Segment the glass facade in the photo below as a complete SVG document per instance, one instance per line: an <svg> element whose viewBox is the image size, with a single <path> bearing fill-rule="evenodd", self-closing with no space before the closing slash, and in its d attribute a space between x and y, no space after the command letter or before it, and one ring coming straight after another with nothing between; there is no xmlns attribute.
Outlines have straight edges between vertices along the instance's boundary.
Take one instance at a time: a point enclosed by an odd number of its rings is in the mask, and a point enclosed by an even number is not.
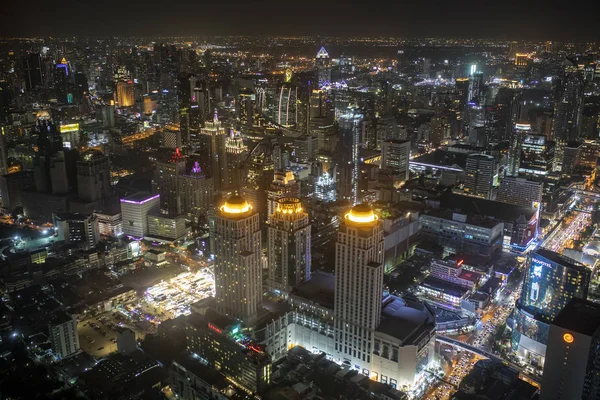
<svg viewBox="0 0 600 400"><path fill-rule="evenodd" d="M547 322L551 322L573 297L586 298L590 277L590 272L585 266L569 260L552 251L542 249L530 254L527 270L525 274L523 288L520 300L520 306L538 319Z"/></svg>

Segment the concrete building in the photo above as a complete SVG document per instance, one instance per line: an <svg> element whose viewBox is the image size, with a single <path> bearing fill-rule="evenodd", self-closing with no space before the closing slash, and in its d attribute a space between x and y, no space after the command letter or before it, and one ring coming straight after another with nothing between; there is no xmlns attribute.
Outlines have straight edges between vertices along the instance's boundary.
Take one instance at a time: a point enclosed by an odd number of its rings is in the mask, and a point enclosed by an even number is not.
<svg viewBox="0 0 600 400"><path fill-rule="evenodd" d="M495 200L499 183L498 178L498 168L496 160L493 156L484 154L470 154L466 160L464 192L470 196L479 197L490 200Z"/></svg>
<svg viewBox="0 0 600 400"><path fill-rule="evenodd" d="M108 210L96 212L93 213L96 218L98 225L98 231L101 236L110 236L115 237L120 236L123 232L123 224L122 215L119 208L119 210Z"/></svg>
<svg viewBox="0 0 600 400"><path fill-rule="evenodd" d="M528 207L533 207L537 204L538 208L542 200L543 186L542 182L535 181L524 178L506 176L500 184L497 197L497 201L505 203Z"/></svg>
<svg viewBox="0 0 600 400"><path fill-rule="evenodd" d="M213 178L213 184L216 192L222 191L228 182L227 171L228 173L226 143L227 135L224 127L218 118L216 111L215 112L212 121L206 121L205 126L201 129L200 134L201 146L199 150L203 162L202 166L207 175Z"/></svg>
<svg viewBox="0 0 600 400"><path fill-rule="evenodd" d="M261 233L258 215L243 197L235 195L229 198L218 210L215 216L211 234L214 238L214 263L217 311L232 318L237 318L249 324L256 322L258 310L262 300L261 247Z"/></svg>
<svg viewBox="0 0 600 400"><path fill-rule="evenodd" d="M227 164L228 168L227 175L226 190L232 194L236 191L239 191L242 184L246 180L245 163L246 159L248 156L248 148L244 143L240 133L231 129L229 136L226 140L225 147L227 155Z"/></svg>
<svg viewBox="0 0 600 400"><path fill-rule="evenodd" d="M153 212L148 214L148 232L146 236L149 238L162 241L176 241L181 239L188 233L188 229L186 227L185 219L183 215L172 215L162 214L159 212Z"/></svg>
<svg viewBox="0 0 600 400"><path fill-rule="evenodd" d="M86 249L90 249L94 248L99 240L99 230L97 218L95 215L84 215L76 213L55 213L53 216L53 224L56 230L59 240L63 240L68 244L80 244Z"/></svg>
<svg viewBox="0 0 600 400"><path fill-rule="evenodd" d="M214 194L213 180L211 177L207 177L201 169L198 162L195 162L193 167L189 173L181 175L178 181L179 189L179 195L181 203L182 213L192 217L197 217L201 215L206 215L210 208L212 207Z"/></svg>
<svg viewBox="0 0 600 400"><path fill-rule="evenodd" d="M285 197L300 197L300 182L296 181L292 171L276 171L275 173L267 194L267 211L268 215L274 214L278 206L278 200Z"/></svg>
<svg viewBox="0 0 600 400"><path fill-rule="evenodd" d="M399 181L406 181L409 177L409 167L411 142L404 140L388 140L381 142L381 168L391 170Z"/></svg>
<svg viewBox="0 0 600 400"><path fill-rule="evenodd" d="M117 82L117 88L116 93L117 97L117 101L120 107L130 107L135 104L134 83L130 80L128 81L123 81Z"/></svg>
<svg viewBox="0 0 600 400"><path fill-rule="evenodd" d="M120 200L121 208L123 234L129 236L136 238L142 238L148 234L148 214L160 211L160 194L152 195L148 193L140 192L126 197Z"/></svg>
<svg viewBox="0 0 600 400"><path fill-rule="evenodd" d="M577 399L592 400L600 397L600 354L597 347L600 342L600 305L581 299L574 298L567 305L556 317L550 325L546 355L540 396L540 400L564 400Z"/></svg>
<svg viewBox="0 0 600 400"><path fill-rule="evenodd" d="M180 176L186 172L186 165L185 158L177 148L172 156L166 161L156 161L155 172L153 181L154 187L154 192L160 194L160 204L161 208L169 213L177 214L181 214L182 210L181 203L181 199L179 193L179 182Z"/></svg>
<svg viewBox="0 0 600 400"><path fill-rule="evenodd" d="M77 354L80 350L79 337L77 333L77 320L63 311L58 311L53 316L49 324L49 337L53 353L61 359Z"/></svg>
<svg viewBox="0 0 600 400"><path fill-rule="evenodd" d="M311 269L311 226L308 215L302 208L299 198L280 198L277 203L277 209L269 216L268 237L268 262L269 276L268 285L270 290L286 294L294 287L310 279Z"/></svg>
<svg viewBox="0 0 600 400"><path fill-rule="evenodd" d="M93 202L105 199L111 194L111 182L109 158L100 152L95 150L89 150L82 154L79 161L77 161L77 176L78 198L86 202Z"/></svg>

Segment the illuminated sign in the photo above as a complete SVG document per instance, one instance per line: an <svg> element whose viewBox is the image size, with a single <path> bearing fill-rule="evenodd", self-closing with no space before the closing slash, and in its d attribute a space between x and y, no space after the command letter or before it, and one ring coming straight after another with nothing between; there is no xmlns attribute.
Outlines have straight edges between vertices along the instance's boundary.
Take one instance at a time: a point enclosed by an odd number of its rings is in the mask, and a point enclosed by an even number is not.
<svg viewBox="0 0 600 400"><path fill-rule="evenodd" d="M233 334L237 334L239 331L239 327L236 327L232 329L231 333Z"/></svg>
<svg viewBox="0 0 600 400"><path fill-rule="evenodd" d="M563 336L563 338L564 342L569 343L569 344L574 342L574 337L573 335L569 333L565 333Z"/></svg>
<svg viewBox="0 0 600 400"><path fill-rule="evenodd" d="M60 128L60 133L74 132L79 130L79 125L78 123L74 123L74 124L61 125Z"/></svg>
<svg viewBox="0 0 600 400"><path fill-rule="evenodd" d="M459 266L463 264L464 260L461 260L457 262L457 266Z"/></svg>
<svg viewBox="0 0 600 400"><path fill-rule="evenodd" d="M220 334L222 334L223 330L219 328L211 323L208 323L208 327L212 330Z"/></svg>

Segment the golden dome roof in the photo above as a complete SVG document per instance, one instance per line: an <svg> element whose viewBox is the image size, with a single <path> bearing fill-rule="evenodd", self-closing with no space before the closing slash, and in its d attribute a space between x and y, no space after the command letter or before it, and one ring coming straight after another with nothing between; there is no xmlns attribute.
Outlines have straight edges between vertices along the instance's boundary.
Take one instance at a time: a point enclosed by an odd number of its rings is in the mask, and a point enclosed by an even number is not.
<svg viewBox="0 0 600 400"><path fill-rule="evenodd" d="M220 208L223 213L230 214L242 214L248 212L252 210L252 208L248 202L242 197L238 195L234 195L229 198Z"/></svg>
<svg viewBox="0 0 600 400"><path fill-rule="evenodd" d="M282 198L278 200L276 211L280 213L287 214L297 214L303 212L302 205L300 199L291 197L289 198Z"/></svg>
<svg viewBox="0 0 600 400"><path fill-rule="evenodd" d="M378 219L371 207L367 204L358 204L351 209L350 212L345 215L345 220L352 223L357 224L371 224L377 221Z"/></svg>

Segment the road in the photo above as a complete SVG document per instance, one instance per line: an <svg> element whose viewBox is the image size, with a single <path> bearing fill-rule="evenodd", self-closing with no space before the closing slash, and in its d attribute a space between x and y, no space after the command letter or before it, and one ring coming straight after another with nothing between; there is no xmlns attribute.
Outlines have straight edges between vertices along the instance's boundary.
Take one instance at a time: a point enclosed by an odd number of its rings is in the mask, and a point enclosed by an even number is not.
<svg viewBox="0 0 600 400"><path fill-rule="evenodd" d="M575 215L571 221L567 223L566 222L562 222L558 229L552 232L547 239L542 242L541 247L556 252L561 253L571 241L577 238L580 232L582 232L585 228L591 224L591 215L586 213L579 212L575 212Z"/></svg>

